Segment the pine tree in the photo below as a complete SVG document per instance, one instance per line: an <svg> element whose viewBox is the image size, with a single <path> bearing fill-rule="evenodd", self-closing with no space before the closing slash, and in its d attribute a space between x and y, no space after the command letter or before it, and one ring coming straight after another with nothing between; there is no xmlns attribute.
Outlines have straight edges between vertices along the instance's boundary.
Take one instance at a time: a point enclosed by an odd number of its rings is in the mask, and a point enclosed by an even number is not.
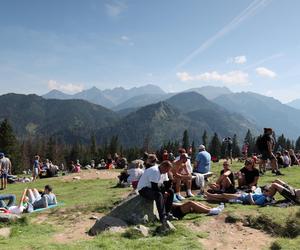
<svg viewBox="0 0 300 250"><path fill-rule="evenodd" d="M118 153L119 145L118 136L112 136L111 139L109 146L109 152L111 155L115 155L113 154Z"/></svg>
<svg viewBox="0 0 300 250"><path fill-rule="evenodd" d="M202 136L202 143L207 149L208 143L208 138L207 131L205 130Z"/></svg>
<svg viewBox="0 0 300 250"><path fill-rule="evenodd" d="M186 129L183 134L182 145L183 149L184 148L187 152L190 146L189 141L188 131Z"/></svg>
<svg viewBox="0 0 300 250"><path fill-rule="evenodd" d="M209 151L212 156L216 156L216 157L220 158L221 154L221 143L217 134L218 133L214 133L214 136L213 136L209 146Z"/></svg>
<svg viewBox="0 0 300 250"><path fill-rule="evenodd" d="M281 151L287 148L287 142L285 137L283 133L281 136L279 136L275 145L275 151Z"/></svg>
<svg viewBox="0 0 300 250"><path fill-rule="evenodd" d="M97 147L95 134L93 133L91 136L91 141L90 150L89 154L91 159L95 160L97 157Z"/></svg>
<svg viewBox="0 0 300 250"><path fill-rule="evenodd" d="M295 146L295 148L296 150L300 150L300 136L299 136L296 141Z"/></svg>
<svg viewBox="0 0 300 250"><path fill-rule="evenodd" d="M10 124L6 118L0 125L0 150L11 160L12 164L12 172L14 173L18 173L22 171L20 162L21 158L20 149L18 142L13 132L13 130Z"/></svg>
<svg viewBox="0 0 300 250"><path fill-rule="evenodd" d="M240 156L241 154L240 148L238 144L237 136L238 135L234 134L232 142L232 154L233 158L236 158Z"/></svg>
<svg viewBox="0 0 300 250"><path fill-rule="evenodd" d="M248 130L245 137L244 142L245 143L249 144L248 145L248 155L252 155L254 153L255 149L255 144L256 140L255 137L253 137L251 132L248 128Z"/></svg>

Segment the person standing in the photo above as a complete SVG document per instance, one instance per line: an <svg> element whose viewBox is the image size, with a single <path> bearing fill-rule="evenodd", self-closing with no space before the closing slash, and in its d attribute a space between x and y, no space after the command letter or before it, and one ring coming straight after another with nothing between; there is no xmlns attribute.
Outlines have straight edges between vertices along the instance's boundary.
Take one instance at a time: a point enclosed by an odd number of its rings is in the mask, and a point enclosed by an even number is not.
<svg viewBox="0 0 300 250"><path fill-rule="evenodd" d="M210 164L211 159L211 155L205 150L205 146L204 145L200 145L199 148L199 152L196 157L194 167L194 172L197 173L205 174L209 172L210 172L211 166L211 162Z"/></svg>
<svg viewBox="0 0 300 250"><path fill-rule="evenodd" d="M33 170L32 175L33 173L33 180L34 182L37 178L39 174L40 162L39 163L40 158L39 155L36 155L34 159Z"/></svg>
<svg viewBox="0 0 300 250"><path fill-rule="evenodd" d="M11 162L9 158L7 157L5 157L4 153L1 152L0 155L0 170L1 186L1 190L3 190L7 188L7 179L9 174L11 174Z"/></svg>
<svg viewBox="0 0 300 250"><path fill-rule="evenodd" d="M277 175L282 175L278 168L278 164L275 156L273 152L275 145L275 140L273 136L273 132L272 128L264 128L264 134L257 140L256 145L261 154L261 160L259 165L260 171L262 174L263 172L261 171L265 170L265 166L269 158L270 162L271 160L272 173L274 173Z"/></svg>

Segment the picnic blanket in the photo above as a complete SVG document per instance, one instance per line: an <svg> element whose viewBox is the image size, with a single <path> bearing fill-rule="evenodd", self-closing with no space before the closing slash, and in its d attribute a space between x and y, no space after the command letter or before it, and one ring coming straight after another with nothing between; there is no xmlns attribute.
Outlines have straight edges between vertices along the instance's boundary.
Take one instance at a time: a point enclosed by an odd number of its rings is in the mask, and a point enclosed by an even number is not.
<svg viewBox="0 0 300 250"><path fill-rule="evenodd" d="M45 210L50 209L55 207L65 205L63 204L65 203L61 202L56 203L58 204L50 205L46 208L41 208L33 210L32 212L40 212Z"/></svg>

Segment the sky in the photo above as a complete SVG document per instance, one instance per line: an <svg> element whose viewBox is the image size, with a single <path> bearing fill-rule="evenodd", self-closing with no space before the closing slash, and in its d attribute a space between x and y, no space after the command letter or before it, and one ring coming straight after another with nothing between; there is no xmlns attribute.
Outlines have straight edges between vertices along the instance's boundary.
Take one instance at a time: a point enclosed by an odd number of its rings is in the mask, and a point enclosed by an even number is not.
<svg viewBox="0 0 300 250"><path fill-rule="evenodd" d="M55 89L72 94L95 86L100 89L119 87L129 88L151 84L157 85L167 92L175 92L202 86L228 86L233 92L250 91L274 97L284 103L300 97L300 35L298 31L300 24L300 0L228 0L224 1L214 0L123 0L50 0L1 0L0 8L0 95L11 92L24 94L35 93L40 95Z"/></svg>

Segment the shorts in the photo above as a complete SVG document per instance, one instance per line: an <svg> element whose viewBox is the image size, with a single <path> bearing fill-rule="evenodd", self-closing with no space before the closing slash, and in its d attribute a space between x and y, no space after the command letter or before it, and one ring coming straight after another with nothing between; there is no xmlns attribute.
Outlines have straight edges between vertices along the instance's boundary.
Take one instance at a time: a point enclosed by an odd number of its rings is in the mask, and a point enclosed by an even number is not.
<svg viewBox="0 0 300 250"><path fill-rule="evenodd" d="M269 160L275 159L275 157L273 153L270 153L266 151L263 151L261 154L261 158L262 160L266 160L271 159Z"/></svg>
<svg viewBox="0 0 300 250"><path fill-rule="evenodd" d="M184 216L185 215L182 211L180 207L181 206L173 205L171 209L171 214L172 212L173 216L179 219L182 219Z"/></svg>
<svg viewBox="0 0 300 250"><path fill-rule="evenodd" d="M288 188L284 188L281 192L279 192L284 198L290 201L297 203L297 199L296 194L294 190L295 189L289 186Z"/></svg>
<svg viewBox="0 0 300 250"><path fill-rule="evenodd" d="M8 177L8 173L4 172L5 173L1 173L0 178L3 179L7 179Z"/></svg>
<svg viewBox="0 0 300 250"><path fill-rule="evenodd" d="M244 205L245 204L249 204L249 194L244 194L246 193L242 194L240 195L242 196L238 197L238 200L242 201Z"/></svg>
<svg viewBox="0 0 300 250"><path fill-rule="evenodd" d="M33 176L36 177L39 175L39 169L38 168L34 168L33 172Z"/></svg>

